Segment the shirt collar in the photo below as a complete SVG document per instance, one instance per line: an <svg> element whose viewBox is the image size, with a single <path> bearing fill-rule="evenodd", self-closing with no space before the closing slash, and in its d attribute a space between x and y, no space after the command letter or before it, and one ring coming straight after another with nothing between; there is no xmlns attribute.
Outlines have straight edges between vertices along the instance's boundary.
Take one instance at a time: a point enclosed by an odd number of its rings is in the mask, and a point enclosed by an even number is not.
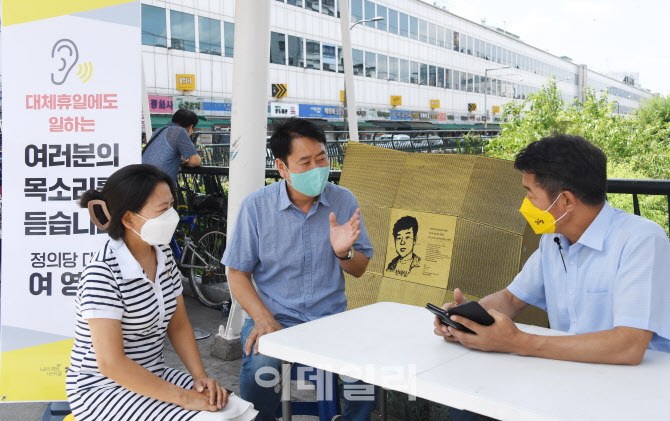
<svg viewBox="0 0 670 421"><path fill-rule="evenodd" d="M609 203L605 200L605 204L599 213L579 239L578 242L587 247L600 251L602 251L605 238L615 212Z"/></svg>
<svg viewBox="0 0 670 421"><path fill-rule="evenodd" d="M278 209L283 210L289 208L292 204L287 192L287 188L286 186L287 182L284 178L280 183L279 190L279 194ZM318 196L318 202L325 206L330 206L327 199L328 191L331 189L328 182L325 187L323 192Z"/></svg>
<svg viewBox="0 0 670 421"><path fill-rule="evenodd" d="M116 240L110 238L109 243L118 264L122 279L128 279L147 278L141 266L134 257L123 240L123 239ZM164 267L167 259L167 257L158 246L153 246L156 252L157 262L157 275L158 273L158 269Z"/></svg>

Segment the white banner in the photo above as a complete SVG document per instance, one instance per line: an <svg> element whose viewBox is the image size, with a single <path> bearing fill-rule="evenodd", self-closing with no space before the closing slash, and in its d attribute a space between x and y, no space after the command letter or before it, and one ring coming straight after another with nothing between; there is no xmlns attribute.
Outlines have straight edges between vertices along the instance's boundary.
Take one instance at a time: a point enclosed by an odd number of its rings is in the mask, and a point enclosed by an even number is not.
<svg viewBox="0 0 670 421"><path fill-rule="evenodd" d="M5 180L2 213L2 273L0 393L6 401L65 400L65 373L69 362L75 323L74 299L80 274L92 253L101 247L107 237L90 222L87 210L78 208L78 199L85 190L103 187L108 176L123 166L140 161L141 89L140 2L123 0L37 0L33 1L3 0L2 54L4 99L3 120L3 175Z"/></svg>

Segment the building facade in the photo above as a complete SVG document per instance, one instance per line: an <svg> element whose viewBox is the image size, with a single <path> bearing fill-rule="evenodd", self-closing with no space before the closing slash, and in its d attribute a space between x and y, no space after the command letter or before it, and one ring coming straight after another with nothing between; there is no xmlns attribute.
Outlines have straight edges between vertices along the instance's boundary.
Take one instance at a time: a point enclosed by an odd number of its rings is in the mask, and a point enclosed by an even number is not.
<svg viewBox="0 0 670 421"><path fill-rule="evenodd" d="M473 22L418 0L350 0L351 23L380 16L383 20L356 25L351 31L356 99L361 129L394 128L444 129L482 125L485 117L485 91L490 125L500 122L503 103L521 99L538 90L551 76L556 79L566 101L582 98L586 87L609 92L610 99L618 102L618 112L625 113L635 109L641 101L652 96L649 92L592 71L587 67L553 55L523 42L510 33ZM233 56L244 52L234 51L235 0L142 0L143 64L154 124L159 125L165 120L158 117L181 107L191 108L207 119L202 127L227 126L231 109ZM268 94L268 115L269 119L297 116L317 119L335 129L342 128L344 79L338 3L334 0L278 0L272 2Z"/></svg>

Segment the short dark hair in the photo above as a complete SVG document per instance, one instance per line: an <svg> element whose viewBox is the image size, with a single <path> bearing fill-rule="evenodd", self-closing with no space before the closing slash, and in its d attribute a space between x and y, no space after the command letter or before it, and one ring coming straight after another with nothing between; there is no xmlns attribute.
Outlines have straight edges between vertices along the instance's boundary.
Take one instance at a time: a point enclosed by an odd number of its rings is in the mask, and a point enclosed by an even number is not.
<svg viewBox="0 0 670 421"><path fill-rule="evenodd" d="M199 119L197 115L192 111L185 109L179 109L173 114L172 118L172 122L184 128L191 126L195 126L199 123Z"/></svg>
<svg viewBox="0 0 670 421"><path fill-rule="evenodd" d="M82 194L79 204L83 208L87 208L90 200L102 200L106 203L110 216L110 224L107 230L110 237L117 240L123 238L125 231L122 219L127 211L138 213L145 204L159 183L164 182L170 187L171 193L175 198L175 188L174 183L170 176L153 165L143 164L134 164L121 168L108 178L102 190L89 190ZM107 218L99 207L93 207L95 215L101 223L106 224Z"/></svg>
<svg viewBox="0 0 670 421"><path fill-rule="evenodd" d="M569 191L576 195L581 201L588 205L600 205L606 200L607 184L607 159L603 151L580 136L561 134L543 138L528 145L516 155L514 165L516 169L530 174L534 174L536 183L546 191L550 197L554 198L563 191Z"/></svg>
<svg viewBox="0 0 670 421"><path fill-rule="evenodd" d="M276 127L270 139L270 146L274 157L286 162L286 157L292 153L292 140L301 137L309 138L317 141L325 145L327 144L325 133L321 128L309 120L298 118L290 118L285 121Z"/></svg>
<svg viewBox="0 0 670 421"><path fill-rule="evenodd" d="M405 230L412 229L415 241L417 236L418 230L418 222L415 217L409 216L403 216L395 222L393 229L393 237L396 237L399 232Z"/></svg>

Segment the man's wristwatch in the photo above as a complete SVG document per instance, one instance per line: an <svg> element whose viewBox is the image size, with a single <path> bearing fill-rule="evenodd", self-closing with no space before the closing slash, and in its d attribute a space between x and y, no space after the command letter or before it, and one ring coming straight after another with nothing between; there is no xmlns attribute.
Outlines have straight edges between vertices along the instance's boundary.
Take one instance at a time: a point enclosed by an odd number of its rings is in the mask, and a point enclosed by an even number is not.
<svg viewBox="0 0 670 421"><path fill-rule="evenodd" d="M336 254L335 254L338 259L343 261L350 260L353 258L354 254L354 247L352 246L349 250L346 257L341 257Z"/></svg>

